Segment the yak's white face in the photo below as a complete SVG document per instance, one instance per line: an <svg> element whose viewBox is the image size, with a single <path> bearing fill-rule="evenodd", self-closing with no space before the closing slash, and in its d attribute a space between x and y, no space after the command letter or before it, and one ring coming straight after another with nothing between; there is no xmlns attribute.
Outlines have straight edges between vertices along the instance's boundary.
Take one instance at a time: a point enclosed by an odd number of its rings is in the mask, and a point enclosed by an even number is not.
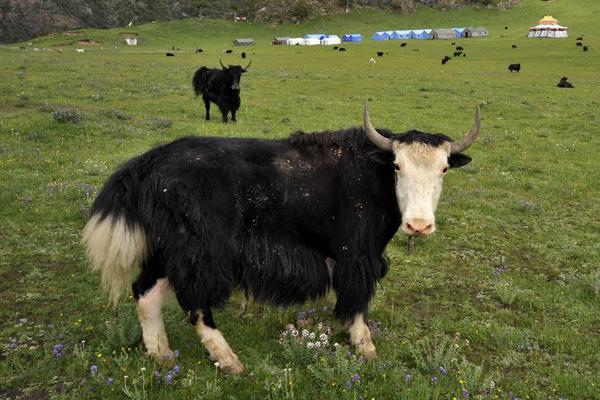
<svg viewBox="0 0 600 400"><path fill-rule="evenodd" d="M450 154L450 144L446 141L440 146L434 146L418 142L409 143L393 142L394 164L396 176L396 185L395 190L399 208L402 216L401 230L410 235L429 235L435 231L435 213L442 189L443 178L448 168L448 158Z"/></svg>

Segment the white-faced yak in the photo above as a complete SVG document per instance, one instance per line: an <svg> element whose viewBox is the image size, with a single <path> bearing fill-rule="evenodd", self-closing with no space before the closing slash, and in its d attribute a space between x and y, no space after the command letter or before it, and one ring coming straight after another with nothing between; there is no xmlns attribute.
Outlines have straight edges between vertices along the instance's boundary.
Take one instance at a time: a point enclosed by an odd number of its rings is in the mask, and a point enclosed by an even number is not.
<svg viewBox="0 0 600 400"><path fill-rule="evenodd" d="M335 316L347 324L351 342L366 359L376 358L376 353L367 324L368 307L377 283L389 269L384 249L399 228L408 235L429 235L435 231L435 212L442 189L443 177L449 169L467 164L472 159L461 153L478 138L480 130L479 108L476 113L474 126L467 135L455 142L446 135L410 131L398 134L373 128L365 104L364 127L314 133L297 133L286 139L273 140L206 137L187 137L155 148L129 161L113 174L98 194L82 238L93 269L101 272L102 282L115 304L128 286L130 276L139 265L141 271L132 286L147 352L161 359L172 356L160 310L165 294L172 291L211 356L226 374L242 373L244 367L216 326L211 310L225 303L234 289L241 288L256 301L285 306L324 296L331 289L336 295Z"/></svg>

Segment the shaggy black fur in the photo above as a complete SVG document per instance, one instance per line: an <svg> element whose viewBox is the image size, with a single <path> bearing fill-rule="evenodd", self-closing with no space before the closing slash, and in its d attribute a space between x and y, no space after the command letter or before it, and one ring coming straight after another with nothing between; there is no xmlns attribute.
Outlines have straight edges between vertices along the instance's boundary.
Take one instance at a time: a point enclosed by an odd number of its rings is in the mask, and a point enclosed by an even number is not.
<svg viewBox="0 0 600 400"><path fill-rule="evenodd" d="M521 66L521 64L519 63L517 64L511 64L508 66L508 70L512 73L513 71L520 72Z"/></svg>
<svg viewBox="0 0 600 400"><path fill-rule="evenodd" d="M210 120L210 101L214 102L220 109L224 123L228 123L228 115L231 111L231 120L236 123L236 113L239 108L241 103L240 94L240 83L241 75L248 70L238 65L230 65L221 69L212 69L202 66L195 72L192 82L196 96L202 95L206 111L205 120Z"/></svg>
<svg viewBox="0 0 600 400"><path fill-rule="evenodd" d="M310 134L299 132L284 140L235 139L187 137L155 148L127 162L106 183L95 201L92 212L101 216L123 217L129 226L141 226L146 234L150 251L132 288L137 299L153 286L158 278L168 277L181 307L189 314L192 324L196 321L196 310L203 310L205 323L215 326L210 309L225 303L234 288L240 287L256 299L284 306L323 296L331 286L338 296L334 315L346 322L359 313L366 313L377 283L388 271L384 250L402 222L396 199L393 154L378 149L370 142L361 127L345 130ZM447 136L411 131L398 135L381 129L383 135L406 143L421 142L437 147L450 140ZM461 166L471 160L464 154L450 156L450 166ZM326 256L336 260L332 281L325 262Z"/></svg>

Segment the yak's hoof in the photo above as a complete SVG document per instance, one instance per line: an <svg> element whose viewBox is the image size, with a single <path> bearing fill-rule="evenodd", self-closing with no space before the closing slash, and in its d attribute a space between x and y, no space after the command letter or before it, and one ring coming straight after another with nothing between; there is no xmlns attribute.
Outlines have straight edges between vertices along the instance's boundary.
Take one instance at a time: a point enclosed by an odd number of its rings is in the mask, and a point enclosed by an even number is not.
<svg viewBox="0 0 600 400"><path fill-rule="evenodd" d="M365 360L373 360L377 359L377 355L375 346L373 344L369 344L365 346L361 346L357 349L359 354L362 355Z"/></svg>
<svg viewBox="0 0 600 400"><path fill-rule="evenodd" d="M221 364L220 367L223 373L227 375L236 375L240 374L244 371L245 367L244 366L239 360L236 359L226 364Z"/></svg>

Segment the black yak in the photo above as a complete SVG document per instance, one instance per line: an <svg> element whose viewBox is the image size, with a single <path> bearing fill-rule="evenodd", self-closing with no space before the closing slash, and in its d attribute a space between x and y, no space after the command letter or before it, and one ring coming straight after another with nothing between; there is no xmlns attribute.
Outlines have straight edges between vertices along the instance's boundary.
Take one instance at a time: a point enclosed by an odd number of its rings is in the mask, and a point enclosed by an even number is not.
<svg viewBox="0 0 600 400"><path fill-rule="evenodd" d="M244 59L246 58L246 53L245 52L241 52L241 58Z"/></svg>
<svg viewBox="0 0 600 400"><path fill-rule="evenodd" d="M580 42L577 42L576 45L577 47L581 47L584 45Z"/></svg>
<svg viewBox="0 0 600 400"><path fill-rule="evenodd" d="M342 52L343 52L347 51L345 47L339 47L339 51Z"/></svg>
<svg viewBox="0 0 600 400"><path fill-rule="evenodd" d="M408 44L404 42L400 44L400 47L406 47L407 45Z"/></svg>
<svg viewBox="0 0 600 400"><path fill-rule="evenodd" d="M583 51L586 52L588 51L588 46L583 46Z"/></svg>
<svg viewBox="0 0 600 400"><path fill-rule="evenodd" d="M168 52L167 51L166 56L170 57L174 57L175 55L174 53Z"/></svg>
<svg viewBox="0 0 600 400"><path fill-rule="evenodd" d="M518 45L514 44L512 46L513 49L517 48L517 46Z"/></svg>
<svg viewBox="0 0 600 400"><path fill-rule="evenodd" d="M197 54L198 53L202 53L203 51L203 49L201 48L197 48L195 52Z"/></svg>
<svg viewBox="0 0 600 400"><path fill-rule="evenodd" d="M210 69L206 67L201 67L195 72L192 82L196 96L202 95L206 111L205 120L210 120L210 101L214 102L220 109L224 123L228 123L228 113L231 112L231 120L236 123L236 113L241 103L240 96L240 83L241 75L247 71L253 61L251 61L245 68L238 65L230 65L227 67L221 62L222 69Z"/></svg>
<svg viewBox="0 0 600 400"><path fill-rule="evenodd" d="M96 198L82 237L92 267L101 273L104 287L109 290L115 304L127 288L128 278L139 264L141 271L132 287L145 345L149 354L161 359L173 357L167 338L161 312L163 296L172 291L211 356L226 374L242 373L244 367L216 326L211 309L225 303L234 289L239 287L257 300L284 306L323 296L332 288L337 298L334 315L347 324L351 342L366 359L376 358L376 352L367 323L368 306L378 284L389 269L384 249L399 228L408 235L429 235L435 231L435 212L442 188L443 177L449 169L467 164L472 159L462 153L475 141L481 129L478 108L474 126L467 135L455 142L445 135L410 131L399 134L373 129L365 104L364 127L310 134L298 133L286 139L270 140L243 138L188 137L158 147L130 160L111 176Z"/></svg>
<svg viewBox="0 0 600 400"><path fill-rule="evenodd" d="M225 50L223 52L227 54L230 54L234 51L230 49Z"/></svg>
<svg viewBox="0 0 600 400"><path fill-rule="evenodd" d="M457 50L461 51L465 49L461 46L456 46L456 50Z"/></svg>
<svg viewBox="0 0 600 400"><path fill-rule="evenodd" d="M508 70L512 73L513 71L520 72L521 66L521 64L519 63L517 64L511 64L508 66Z"/></svg>
<svg viewBox="0 0 600 400"><path fill-rule="evenodd" d="M460 56L462 53L461 51L457 51L455 52L454 52L453 56L456 57Z"/></svg>
<svg viewBox="0 0 600 400"><path fill-rule="evenodd" d="M382 57L384 56L384 52L382 51L377 51L377 55L378 57Z"/></svg>
<svg viewBox="0 0 600 400"><path fill-rule="evenodd" d="M557 87L562 88L574 88L574 86L569 82L567 77L562 77L557 85Z"/></svg>

